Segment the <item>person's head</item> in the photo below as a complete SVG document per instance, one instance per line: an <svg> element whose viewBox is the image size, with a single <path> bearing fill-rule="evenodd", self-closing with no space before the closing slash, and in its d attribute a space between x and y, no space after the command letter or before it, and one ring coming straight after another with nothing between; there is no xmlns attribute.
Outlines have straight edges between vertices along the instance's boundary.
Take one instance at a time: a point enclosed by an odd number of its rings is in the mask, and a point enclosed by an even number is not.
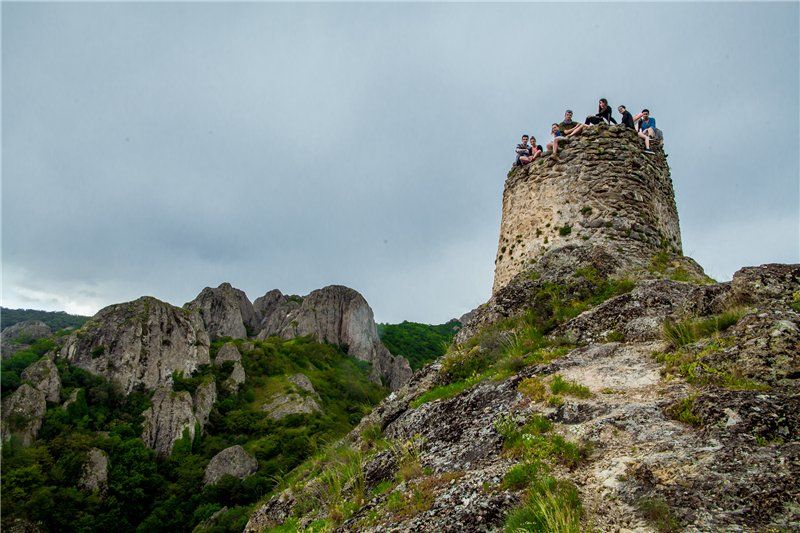
<svg viewBox="0 0 800 533"><path fill-rule="evenodd" d="M523 134L525 135L522 135L521 140L522 144L527 144L529 137L527 134Z"/></svg>
<svg viewBox="0 0 800 533"><path fill-rule="evenodd" d="M620 105L619 107L618 105L618 110L620 114L624 113L626 111L626 107L624 105Z"/></svg>
<svg viewBox="0 0 800 533"><path fill-rule="evenodd" d="M643 109L641 113L642 113L642 115L643 119L647 120L649 117L649 113L650 113L648 109Z"/></svg>
<svg viewBox="0 0 800 533"><path fill-rule="evenodd" d="M599 109L602 110L608 107L608 103L607 99L603 98L602 97L599 101Z"/></svg>
<svg viewBox="0 0 800 533"><path fill-rule="evenodd" d="M573 114L572 110L567 109L565 113L565 119L568 123L569 122L572 120Z"/></svg>
<svg viewBox="0 0 800 533"><path fill-rule="evenodd" d="M536 144L536 138L532 136L530 138L530 144L533 146L537 145Z"/></svg>
<svg viewBox="0 0 800 533"><path fill-rule="evenodd" d="M557 123L553 123L551 127L551 133L554 133L558 131L559 126Z"/></svg>

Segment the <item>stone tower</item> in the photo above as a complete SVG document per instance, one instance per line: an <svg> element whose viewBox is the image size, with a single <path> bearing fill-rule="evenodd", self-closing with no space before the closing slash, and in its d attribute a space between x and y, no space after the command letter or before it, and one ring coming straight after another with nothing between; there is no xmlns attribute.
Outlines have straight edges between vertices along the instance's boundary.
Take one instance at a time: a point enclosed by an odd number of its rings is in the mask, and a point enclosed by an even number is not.
<svg viewBox="0 0 800 533"><path fill-rule="evenodd" d="M601 124L580 136L559 144L559 162L548 155L524 167L515 167L509 172L503 195L502 219L496 260L493 293L505 286L512 278L547 251L569 244L603 245L633 268L647 267L655 253L664 250L681 254L681 238L672 182L663 149L654 146L655 155L644 154L642 142L631 129Z"/></svg>

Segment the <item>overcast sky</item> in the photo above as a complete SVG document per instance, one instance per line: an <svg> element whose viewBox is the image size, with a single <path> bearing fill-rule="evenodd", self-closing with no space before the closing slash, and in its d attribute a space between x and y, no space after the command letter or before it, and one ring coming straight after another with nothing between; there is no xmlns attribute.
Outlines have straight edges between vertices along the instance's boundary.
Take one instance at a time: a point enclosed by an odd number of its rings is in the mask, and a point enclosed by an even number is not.
<svg viewBox="0 0 800 533"><path fill-rule="evenodd" d="M360 290L371 304L379 321L444 322L484 302L490 296L504 182L520 133L531 133L542 139L568 106L580 117L593 113L600 96L637 111L648 106L665 135L686 253L700 262L714 279L727 280L741 266L775 262L797 262L800 251L800 165L798 158L800 3L779 4L339 4L76 4L2 3L2 305L92 314L106 305L151 295L180 306L206 287L229 281L254 299L272 288L299 295L335 282Z"/></svg>

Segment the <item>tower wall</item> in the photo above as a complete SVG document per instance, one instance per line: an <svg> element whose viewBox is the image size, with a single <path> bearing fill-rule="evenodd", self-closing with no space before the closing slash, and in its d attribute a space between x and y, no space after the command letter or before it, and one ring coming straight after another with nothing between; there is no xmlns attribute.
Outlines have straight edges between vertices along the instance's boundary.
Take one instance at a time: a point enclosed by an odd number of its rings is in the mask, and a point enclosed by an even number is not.
<svg viewBox="0 0 800 533"><path fill-rule="evenodd" d="M501 288L530 263L549 250L569 244L602 244L635 267L647 266L654 254L664 249L680 253L682 245L673 188L666 156L660 147L654 147L655 155L644 154L642 142L632 130L617 126L598 125L580 136L559 143L559 162L548 156L526 166L513 168L507 178L503 195L502 219L496 260L493 293Z"/></svg>

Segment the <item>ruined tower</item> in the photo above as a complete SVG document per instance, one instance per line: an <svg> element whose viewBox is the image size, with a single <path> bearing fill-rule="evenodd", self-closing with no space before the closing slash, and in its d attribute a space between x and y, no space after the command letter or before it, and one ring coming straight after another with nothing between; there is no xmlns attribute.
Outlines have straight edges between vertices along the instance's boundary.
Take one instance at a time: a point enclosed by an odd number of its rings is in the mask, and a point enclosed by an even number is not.
<svg viewBox="0 0 800 533"><path fill-rule="evenodd" d="M502 219L496 260L493 294L504 286L518 273L549 250L570 244L603 245L633 268L647 266L653 255L663 250L681 254L681 238L673 188L665 153L661 147L654 146L655 154L643 154L643 143L632 129L601 124L578 137L567 139L559 145L559 162L548 155L524 167L513 167L507 178L503 195Z"/></svg>

